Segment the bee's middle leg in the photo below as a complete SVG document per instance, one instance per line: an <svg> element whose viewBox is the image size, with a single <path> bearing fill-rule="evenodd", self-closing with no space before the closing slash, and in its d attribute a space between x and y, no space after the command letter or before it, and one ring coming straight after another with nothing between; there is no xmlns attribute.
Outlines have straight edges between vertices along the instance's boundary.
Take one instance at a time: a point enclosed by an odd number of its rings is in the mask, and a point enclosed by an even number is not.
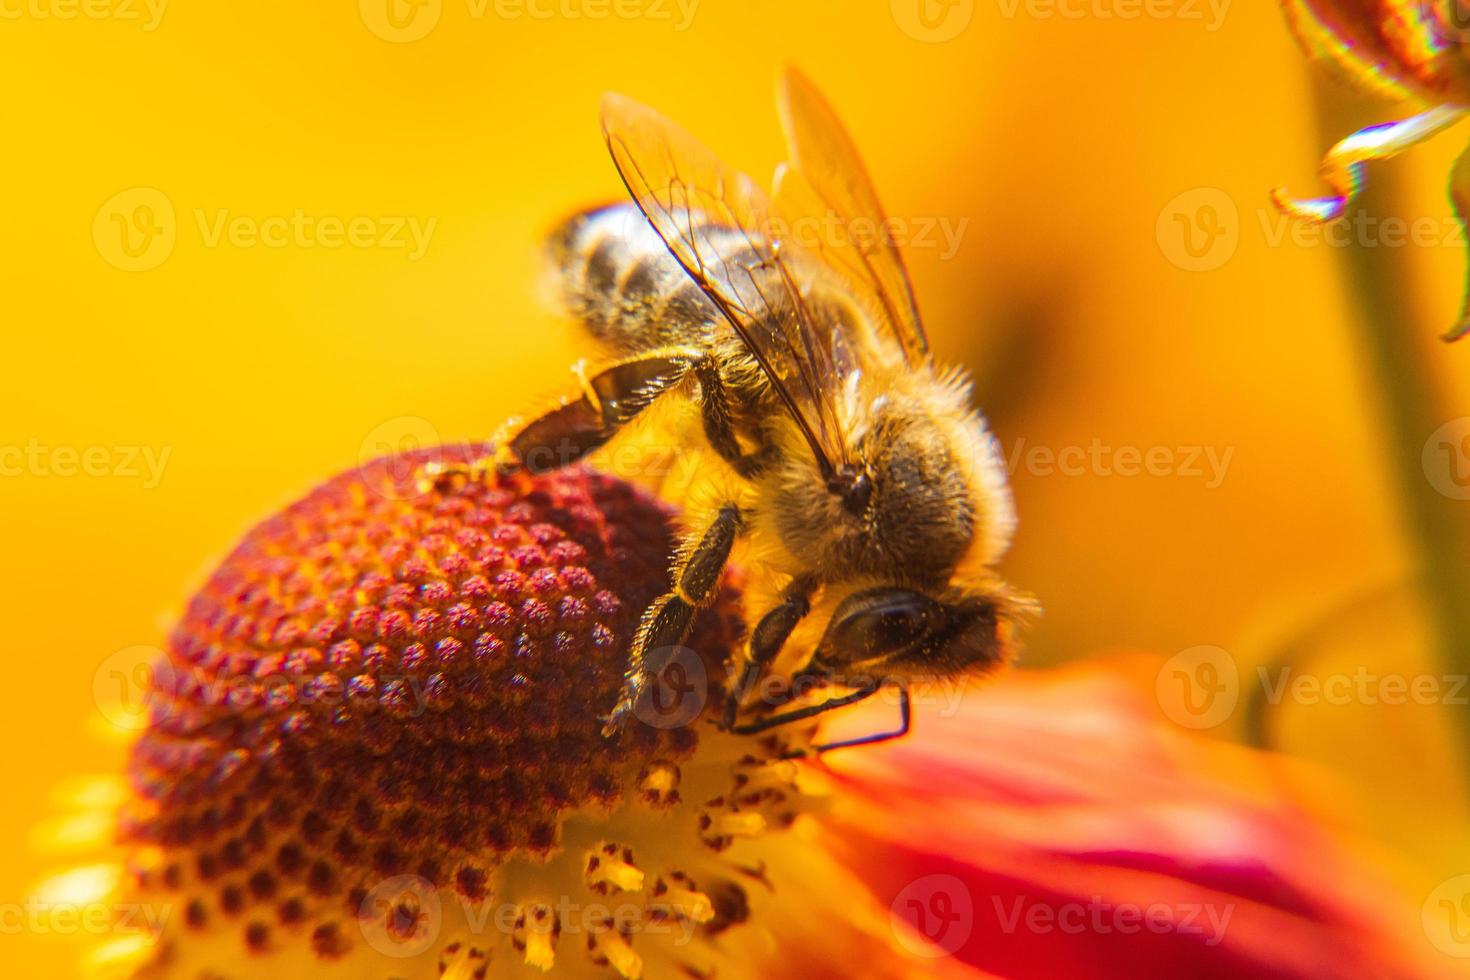
<svg viewBox="0 0 1470 980"><path fill-rule="evenodd" d="M609 735L621 728L643 694L647 683L646 661L651 651L680 644L689 633L695 610L712 598L735 541L744 526L744 516L737 504L729 503L720 507L714 519L680 563L674 575L675 588L654 601L645 612L631 650L622 695L606 721L604 732Z"/></svg>
<svg viewBox="0 0 1470 980"><path fill-rule="evenodd" d="M811 595L815 590L815 581L803 575L788 585L781 601L761 617L751 634L746 659L736 683L728 690L721 727L727 730L733 728L740 704L748 690L775 659L798 624L811 610Z"/></svg>

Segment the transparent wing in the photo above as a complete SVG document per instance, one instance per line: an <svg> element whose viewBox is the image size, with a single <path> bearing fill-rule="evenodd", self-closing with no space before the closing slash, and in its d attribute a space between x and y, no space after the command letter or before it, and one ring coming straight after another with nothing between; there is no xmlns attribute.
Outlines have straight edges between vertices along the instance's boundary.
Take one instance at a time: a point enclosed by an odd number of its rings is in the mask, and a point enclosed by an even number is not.
<svg viewBox="0 0 1470 980"><path fill-rule="evenodd" d="M836 113L811 81L794 68L788 68L781 81L779 107L790 158L790 171L779 179L776 195L784 224L802 223L817 230L815 249L826 263L875 298L911 365L928 360L929 348L904 262L888 231L887 219L858 151Z"/></svg>
<svg viewBox="0 0 1470 980"><path fill-rule="evenodd" d="M813 260L774 235L769 205L759 188L747 176L724 166L707 148L662 115L628 98L610 94L602 102L602 125L613 159L632 197L674 257L711 299L758 363L772 387L802 431L828 478L847 462L834 400L849 362L837 323L815 314L804 284Z"/></svg>

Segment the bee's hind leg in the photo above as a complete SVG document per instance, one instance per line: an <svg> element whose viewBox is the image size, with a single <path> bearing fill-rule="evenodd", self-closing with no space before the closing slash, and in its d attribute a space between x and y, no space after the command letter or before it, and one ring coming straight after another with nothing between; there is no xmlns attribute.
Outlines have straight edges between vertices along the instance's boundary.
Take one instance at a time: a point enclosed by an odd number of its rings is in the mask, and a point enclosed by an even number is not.
<svg viewBox="0 0 1470 980"><path fill-rule="evenodd" d="M757 450L748 454L743 450L735 434L730 404L729 387L722 376L716 358L706 354L695 363L693 370L700 387L700 404L704 433L712 449L741 476L747 479L754 476L767 457L767 453Z"/></svg>
<svg viewBox="0 0 1470 980"><path fill-rule="evenodd" d="M605 366L590 374L579 364L574 369L582 390L578 396L566 398L556 407L529 421L511 420L496 438L497 463L502 467L542 473L568 466L604 444L655 400L678 385L704 355L698 350L674 348L645 353Z"/></svg>
<svg viewBox="0 0 1470 980"><path fill-rule="evenodd" d="M611 735L621 728L644 695L648 678L646 663L651 652L682 643L691 627L695 610L713 596L735 540L743 528L745 518L737 505L730 503L721 507L696 544L679 563L674 576L675 588L652 603L644 614L631 651L622 695L605 722L604 733Z"/></svg>

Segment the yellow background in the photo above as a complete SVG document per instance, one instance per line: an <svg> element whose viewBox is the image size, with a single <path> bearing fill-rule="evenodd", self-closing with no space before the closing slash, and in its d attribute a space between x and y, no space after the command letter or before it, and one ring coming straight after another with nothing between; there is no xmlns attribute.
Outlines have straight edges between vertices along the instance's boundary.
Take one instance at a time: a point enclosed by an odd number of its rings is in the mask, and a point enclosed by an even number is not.
<svg viewBox="0 0 1470 980"><path fill-rule="evenodd" d="M0 446L139 447L170 454L156 487L126 473L62 476L33 468L0 478L4 650L0 729L7 804L0 812L0 902L22 901L38 878L68 862L35 846L56 785L74 773L117 771L122 756L93 700L95 675L120 649L157 644L188 592L248 526L323 478L408 437L483 438L509 413L564 386L578 337L537 302L538 239L561 214L621 193L596 127L598 95L613 88L656 105L752 174L766 175L781 152L771 93L779 65L796 61L821 84L849 123L893 215L965 224L956 254L915 246L906 254L936 350L973 370L1004 446L1210 447L1233 456L1218 488L1189 476L1014 473L1022 529L1006 572L1048 608L1031 635L1032 662L1046 664L1123 648L1167 656L1201 644L1225 648L1246 674L1304 634L1346 669L1431 671L1432 626L1405 597L1359 605L1357 595L1401 588L1430 560L1408 525L1404 485L1429 430L1409 441L1385 421L1375 351L1364 342L1342 249L1287 241L1266 195L1278 182L1311 193L1319 154L1341 133L1318 128L1312 71L1270 3L1230 4L1216 29L1205 19L1099 17L1100 0L1076 20L1008 0L931 5L939 27L923 28L912 0L808 3L699 0L686 30L674 0L628 4L645 15L593 17L598 1L555 0L570 16L444 0L397 32L373 4L172 1L151 30L141 1L0 0L0 79L6 92L0 170L0 329L5 334ZM1362 791L1335 802L1423 887L1469 869L1462 793L1441 707L1283 707L1282 739L1341 772ZM1469 344L1444 348L1434 337L1457 312L1464 252L1448 240L1396 253L1406 343L1426 370L1396 383L1422 386L1442 423L1467 414ZM199 221L294 214L435 221L427 253L413 261L402 248L210 245ZM1443 182L1462 132L1374 172L1397 187L1392 213L1451 221ZM172 250L143 272L120 269L113 213L130 218L138 187L159 191L174 211ZM71 943L6 933L0 951L9 976L67 975ZM1176 232L1223 198L1234 235L1196 272ZM1344 90L1322 89L1356 125L1392 115Z"/></svg>

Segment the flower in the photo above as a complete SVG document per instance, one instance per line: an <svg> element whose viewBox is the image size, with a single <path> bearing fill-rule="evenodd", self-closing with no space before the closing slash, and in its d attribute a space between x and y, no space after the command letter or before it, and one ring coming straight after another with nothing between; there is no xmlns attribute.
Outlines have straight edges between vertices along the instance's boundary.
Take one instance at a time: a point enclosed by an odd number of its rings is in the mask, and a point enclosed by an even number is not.
<svg viewBox="0 0 1470 980"><path fill-rule="evenodd" d="M1460 0L1426 3L1421 0L1282 0L1289 25L1309 55L1330 65L1362 86L1391 96L1416 98L1430 107L1406 119L1367 127L1339 142L1325 157L1320 170L1332 193L1322 198L1294 199L1280 186L1273 191L1273 201L1284 213L1311 222L1328 222L1341 218L1363 187L1367 162L1389 158L1435 135L1461 120L1470 110L1470 61L1466 57L1466 42L1470 40L1470 9ZM1451 197L1463 226L1470 214L1470 156L1469 152L1458 160L1451 182ZM1444 337L1455 341L1470 331L1470 298L1469 294L1458 322Z"/></svg>
<svg viewBox="0 0 1470 980"><path fill-rule="evenodd" d="M717 730L726 660L738 637L739 576L734 573L620 735L604 737L600 716L617 697L629 634L642 607L665 586L670 511L631 485L579 468L536 477L478 470L481 448L467 445L389 457L333 479L250 532L190 603L154 676L150 723L134 745L128 792L94 799L117 810L123 861L73 870L42 892L55 904L109 896L113 907L146 910L96 955L95 965L134 976L493 978L529 967L556 976L692 977L1077 975L1115 970L1141 975L1328 975L1435 976L1391 927L1402 907L1329 833L1263 783L1259 758L1166 728L1113 675L1093 669L1011 677L960 690L954 713L924 711L908 739L800 762L783 757L813 739L815 727L790 726L777 737L740 738Z"/></svg>
<svg viewBox="0 0 1470 980"><path fill-rule="evenodd" d="M540 477L469 473L480 448L458 447L387 458L337 477L251 531L189 604L154 679L150 723L131 753L133 797L120 813L119 836L130 851L120 887L130 902L179 908L162 929L107 952L163 975L193 977L221 970L271 977L332 967L348 975L473 976L482 964L514 959L560 975L665 973L699 953L676 942L697 930L712 934L738 924L749 904L740 867L721 857L733 841L777 831L794 817L793 768L756 745L653 715L609 740L600 719L621 691L626 647L642 608L664 589L671 542L667 508L621 481L577 469ZM734 591L728 589L690 637L691 649L724 653L734 645ZM719 664L691 654L680 668L713 677ZM699 690L699 710L718 692Z"/></svg>

